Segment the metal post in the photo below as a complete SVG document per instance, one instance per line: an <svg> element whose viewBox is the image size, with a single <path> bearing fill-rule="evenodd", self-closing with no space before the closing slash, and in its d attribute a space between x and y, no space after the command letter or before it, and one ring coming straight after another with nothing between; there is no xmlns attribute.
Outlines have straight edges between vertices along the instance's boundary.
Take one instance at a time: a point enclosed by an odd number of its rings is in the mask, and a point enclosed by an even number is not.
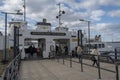
<svg viewBox="0 0 120 80"><path fill-rule="evenodd" d="M59 56L57 51L57 62L59 62Z"/></svg>
<svg viewBox="0 0 120 80"><path fill-rule="evenodd" d="M60 27L62 23L61 22L61 15L66 13L64 12L66 11L62 11L61 8L61 3L56 4L59 6L59 12L58 16L55 17L59 19L59 27Z"/></svg>
<svg viewBox="0 0 120 80"><path fill-rule="evenodd" d="M8 61L6 60L7 58L7 14L14 14L21 15L23 14L18 11L17 13L4 12L1 13L5 14L5 49L3 59L4 57L3 62L4 62Z"/></svg>
<svg viewBox="0 0 120 80"><path fill-rule="evenodd" d="M81 46L82 47L83 47L83 43L82 39L83 41L82 36L83 38L82 30L80 30L80 38L81 42L80 40Z"/></svg>
<svg viewBox="0 0 120 80"><path fill-rule="evenodd" d="M70 53L70 68L72 68L72 53Z"/></svg>
<svg viewBox="0 0 120 80"><path fill-rule="evenodd" d="M63 65L64 63L64 56L65 56L63 52Z"/></svg>
<svg viewBox="0 0 120 80"><path fill-rule="evenodd" d="M115 64L116 76L116 80L119 80L119 72L117 60L117 51L115 47Z"/></svg>
<svg viewBox="0 0 120 80"><path fill-rule="evenodd" d="M88 37L89 49L88 53L90 54L90 21L86 21L88 22Z"/></svg>
<svg viewBox="0 0 120 80"><path fill-rule="evenodd" d="M16 49L17 45L16 47L16 29L17 29L15 25L14 27L14 59L16 56L17 51Z"/></svg>
<svg viewBox="0 0 120 80"><path fill-rule="evenodd" d="M26 21L26 0L24 0L24 6L23 4L24 10L24 21Z"/></svg>
<svg viewBox="0 0 120 80"><path fill-rule="evenodd" d="M16 26L16 56L18 53L18 28Z"/></svg>
<svg viewBox="0 0 120 80"><path fill-rule="evenodd" d="M61 25L61 12L60 3L58 4L59 6L59 28Z"/></svg>
<svg viewBox="0 0 120 80"><path fill-rule="evenodd" d="M78 45L80 45L80 31L78 29Z"/></svg>
<svg viewBox="0 0 120 80"><path fill-rule="evenodd" d="M80 21L83 21L88 23L88 41L87 41L89 46L87 47L89 47L88 50L88 54L90 54L90 21L84 20L85 19L80 19Z"/></svg>
<svg viewBox="0 0 120 80"><path fill-rule="evenodd" d="M83 72L83 65L82 58L82 54L81 57L81 61L80 59L81 63L81 72Z"/></svg>
<svg viewBox="0 0 120 80"><path fill-rule="evenodd" d="M4 61L6 61L7 57L7 13L5 13L5 48L4 57Z"/></svg>
<svg viewBox="0 0 120 80"><path fill-rule="evenodd" d="M78 30L78 45L79 45L83 46L82 39L82 30Z"/></svg>
<svg viewBox="0 0 120 80"><path fill-rule="evenodd" d="M97 65L98 69L98 73L99 79L101 79L101 75L100 66L100 60L99 62L100 58L99 57L101 56L97 55L98 59Z"/></svg>
<svg viewBox="0 0 120 80"><path fill-rule="evenodd" d="M17 27L17 36L16 34L17 38L16 40L17 42L17 56L19 53L19 27Z"/></svg>
<svg viewBox="0 0 120 80"><path fill-rule="evenodd" d="M3 58L2 62L5 63L8 61L7 58L7 13L6 12L2 12L4 15L5 13L5 32L4 45L5 45L4 48Z"/></svg>

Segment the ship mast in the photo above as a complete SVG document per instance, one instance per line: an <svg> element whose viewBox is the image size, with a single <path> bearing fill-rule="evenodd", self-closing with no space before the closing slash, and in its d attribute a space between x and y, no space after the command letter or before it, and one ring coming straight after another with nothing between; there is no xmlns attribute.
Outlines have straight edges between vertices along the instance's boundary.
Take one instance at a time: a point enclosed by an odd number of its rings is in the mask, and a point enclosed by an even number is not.
<svg viewBox="0 0 120 80"><path fill-rule="evenodd" d="M24 21L26 21L26 0L22 0L24 1L23 9L24 7Z"/></svg>

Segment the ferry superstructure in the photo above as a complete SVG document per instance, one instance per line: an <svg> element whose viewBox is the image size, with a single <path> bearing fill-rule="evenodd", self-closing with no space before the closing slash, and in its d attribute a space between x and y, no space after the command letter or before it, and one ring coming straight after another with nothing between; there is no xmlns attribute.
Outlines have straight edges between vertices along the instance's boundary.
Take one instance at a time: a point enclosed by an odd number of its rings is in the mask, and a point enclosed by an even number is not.
<svg viewBox="0 0 120 80"><path fill-rule="evenodd" d="M18 24L20 28L19 29L19 46L21 47L22 55L21 53L22 57L20 58L24 59L25 57L25 51L24 49L29 47L30 45L34 43L39 44L34 47L41 47L43 51L43 58L47 58L49 57L50 47L51 46L53 45L55 48L55 45L57 45L61 47L63 50L64 46L67 46L68 48L69 53L70 51L74 50L74 47L77 46L77 41L74 41L71 36L72 36L71 32L67 30L69 29L66 27L56 27L55 30L51 30L51 23L48 23L46 19L43 19L43 22L37 22L35 26L36 26L36 29L32 30L28 29L27 27L28 27L26 22L18 21L13 21L9 23L9 36L10 40L13 40L14 38L14 25L17 24ZM13 41L11 41L9 46L12 47L13 47ZM71 44L76 44L74 45Z"/></svg>
<svg viewBox="0 0 120 80"><path fill-rule="evenodd" d="M51 23L48 23L46 19L42 19L44 20L41 22L37 22L35 26L32 26L37 28L35 29L28 29L28 27L27 22L21 21L13 21L9 22L9 26L8 37L7 43L10 43L7 45L7 49L9 47L14 47L13 42L14 44L14 26L17 24L19 27L19 48L20 48L22 52L21 54L21 58L24 59L26 57L25 48L28 48L33 43L36 48L42 48L43 51L42 56L43 54L43 58L48 58L49 56L49 52L51 51L50 48L52 46L54 46L54 50L56 45L61 47L62 51L64 51L64 47L67 46L68 48L68 52L69 50L68 54L72 51L74 50L74 52L78 44L78 39L79 41L80 43L82 39L82 45L87 50L89 49L87 48L93 49L94 45L95 46L99 49L98 50L102 52L103 51L115 51L113 50L117 47L120 47L120 42L104 42L100 39L93 38L95 39L91 40L93 39L90 39L90 46L89 48L89 44L85 35L83 34L84 35L81 40L80 38L79 40L78 37L79 36L77 30L76 32L72 32L66 27L56 27L55 30L51 30ZM1 39L0 43L3 44L4 42L4 36L1 36L0 35ZM2 49L1 46L0 48Z"/></svg>

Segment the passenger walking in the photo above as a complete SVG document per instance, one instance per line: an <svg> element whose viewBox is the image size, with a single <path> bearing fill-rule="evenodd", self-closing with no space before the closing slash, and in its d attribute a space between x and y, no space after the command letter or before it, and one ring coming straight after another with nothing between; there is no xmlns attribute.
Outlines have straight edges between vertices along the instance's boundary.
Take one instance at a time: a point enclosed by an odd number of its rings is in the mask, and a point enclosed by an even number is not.
<svg viewBox="0 0 120 80"><path fill-rule="evenodd" d="M35 48L37 57L39 56L39 49L37 48Z"/></svg>
<svg viewBox="0 0 120 80"><path fill-rule="evenodd" d="M98 55L100 54L98 50L97 51L97 47L94 47L94 48L91 53L92 55L91 59L93 62L92 66L93 65L94 67L95 63L98 67Z"/></svg>
<svg viewBox="0 0 120 80"><path fill-rule="evenodd" d="M33 57L33 53L35 52L35 47L31 45L30 46L29 48L30 56Z"/></svg>
<svg viewBox="0 0 120 80"><path fill-rule="evenodd" d="M29 57L33 56L32 45L30 45L28 49L30 54Z"/></svg>
<svg viewBox="0 0 120 80"><path fill-rule="evenodd" d="M77 53L79 61L80 64L81 61L82 51L83 51L81 47L79 45L77 48Z"/></svg>

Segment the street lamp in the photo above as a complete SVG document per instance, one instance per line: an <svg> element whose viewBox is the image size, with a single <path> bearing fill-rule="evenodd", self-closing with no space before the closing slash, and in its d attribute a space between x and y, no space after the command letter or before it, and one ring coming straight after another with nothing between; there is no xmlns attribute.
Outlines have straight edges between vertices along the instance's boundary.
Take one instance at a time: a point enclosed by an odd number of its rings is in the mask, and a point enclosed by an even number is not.
<svg viewBox="0 0 120 80"><path fill-rule="evenodd" d="M89 44L88 48L89 47L88 53L90 54L90 21L85 20L83 19L79 19L79 21L83 21L88 23L88 46Z"/></svg>
<svg viewBox="0 0 120 80"><path fill-rule="evenodd" d="M6 60L7 54L7 15L9 14L22 15L22 12L21 14L18 10L17 13L4 12L0 12L4 14L5 14L5 48L4 46L5 50L4 48L4 53L2 62L5 63L3 62L7 62L7 58Z"/></svg>
<svg viewBox="0 0 120 80"><path fill-rule="evenodd" d="M60 7L61 3L58 3L59 8L59 12L58 16L55 17L59 19L59 27L62 25L61 20L61 18L62 14L66 14L64 13L66 12L61 10L61 5Z"/></svg>

